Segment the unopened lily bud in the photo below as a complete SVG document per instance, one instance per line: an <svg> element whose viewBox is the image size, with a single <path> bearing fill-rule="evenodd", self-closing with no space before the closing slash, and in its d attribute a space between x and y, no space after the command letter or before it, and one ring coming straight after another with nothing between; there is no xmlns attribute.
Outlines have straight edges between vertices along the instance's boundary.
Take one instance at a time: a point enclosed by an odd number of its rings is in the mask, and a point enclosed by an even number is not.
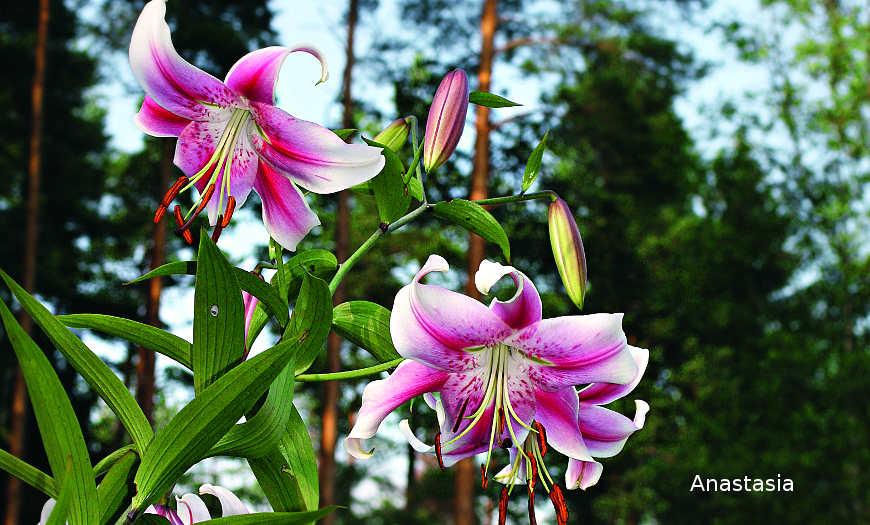
<svg viewBox="0 0 870 525"><path fill-rule="evenodd" d="M469 92L467 76L463 69L455 69L447 74L442 80L435 94L428 116L424 139L423 160L423 166L427 172L431 172L446 162L455 150L463 131L469 102Z"/></svg>
<svg viewBox="0 0 870 525"><path fill-rule="evenodd" d="M571 210L563 199L558 198L549 206L548 219L550 241L555 261L561 278L570 299L581 309L587 288L587 270L585 253L580 233Z"/></svg>
<svg viewBox="0 0 870 525"><path fill-rule="evenodd" d="M394 151L398 151L405 143L409 134L410 126L404 117L395 120L374 137L374 141L385 146Z"/></svg>

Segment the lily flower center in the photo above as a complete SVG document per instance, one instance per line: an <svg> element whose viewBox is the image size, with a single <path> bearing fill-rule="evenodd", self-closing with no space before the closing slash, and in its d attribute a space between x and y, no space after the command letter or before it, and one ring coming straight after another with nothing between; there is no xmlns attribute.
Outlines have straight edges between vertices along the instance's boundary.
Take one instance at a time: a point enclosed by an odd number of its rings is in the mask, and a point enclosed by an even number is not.
<svg viewBox="0 0 870 525"><path fill-rule="evenodd" d="M219 215L212 238L216 241L222 230L229 222L235 207L235 199L231 194L231 178L234 150L238 140L246 130L251 118L251 111L245 108L234 108L230 117L222 132L214 151L208 160L199 171L190 177L182 176L168 190L161 201L155 213L154 222L159 223L173 200L180 194L188 190L207 177L207 181L194 206L183 215L179 205L175 206L174 215L177 228L176 233L181 234L188 243L192 242L190 227L196 217L204 210L216 193L218 201L217 208L225 210ZM220 188L217 187L220 180Z"/></svg>
<svg viewBox="0 0 870 525"><path fill-rule="evenodd" d="M525 358L524 354L518 350L502 343L482 347L485 372L485 382L484 393L479 405L473 413L466 415L467 400L461 406L452 431L455 435L447 441L442 443L439 435L436 441L436 452L440 459L442 446L449 446L463 438L483 420L488 410L492 407L491 418L490 435L484 472L485 478L492 456L492 452L496 445L504 449L509 449L519 442L515 426L519 425L534 433L531 426L520 418L511 403L509 383L509 373L512 361ZM471 420L463 427L463 421ZM507 432L507 437L502 438Z"/></svg>

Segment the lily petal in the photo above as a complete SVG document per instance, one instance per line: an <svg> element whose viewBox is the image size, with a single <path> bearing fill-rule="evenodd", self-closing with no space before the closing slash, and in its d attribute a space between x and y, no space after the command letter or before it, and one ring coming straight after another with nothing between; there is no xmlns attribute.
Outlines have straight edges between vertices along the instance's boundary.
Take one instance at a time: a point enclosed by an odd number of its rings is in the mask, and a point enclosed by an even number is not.
<svg viewBox="0 0 870 525"><path fill-rule="evenodd" d="M227 489L222 487L208 484L203 484L199 490L200 494L209 494L214 496L219 500L222 510L222 517L238 515L249 514L250 512L237 496Z"/></svg>
<svg viewBox="0 0 870 525"><path fill-rule="evenodd" d="M457 293L438 286L421 284L420 280L431 272L446 272L449 268L448 262L438 255L432 255L418 272L412 282L401 289L396 297L391 318L391 336L400 355L420 361L438 369L452 371L466 370L478 366L478 357L473 353L464 350L494 344L507 336L513 331L483 304L463 294Z"/></svg>
<svg viewBox="0 0 870 525"><path fill-rule="evenodd" d="M524 328L542 319L542 303L536 287L523 273L510 266L506 266L484 259L475 275L475 285L481 293L488 294L491 287L503 277L507 275L511 276L517 288L515 294L509 300L504 301L494 298L490 304L490 309L507 324L516 329Z"/></svg>
<svg viewBox="0 0 870 525"><path fill-rule="evenodd" d="M590 454L596 457L613 457L621 451L630 435L643 427L649 406L645 401L637 400L634 421L619 413L596 405L580 403L579 427Z"/></svg>
<svg viewBox="0 0 870 525"><path fill-rule="evenodd" d="M157 137L178 137L186 126L191 122L190 120L176 115L168 111L156 103L151 97L146 95L144 98L142 105L134 120L138 127L144 132L149 135Z"/></svg>
<svg viewBox="0 0 870 525"><path fill-rule="evenodd" d="M523 329L507 339L504 343L521 350L533 359L545 363L535 368L539 380L552 388L587 383L603 382L624 384L630 382L636 377L637 367L626 345L626 338L621 326L622 314L595 314L582 316L568 316L542 320Z"/></svg>
<svg viewBox="0 0 870 525"><path fill-rule="evenodd" d="M286 177L264 163L260 163L259 172L254 183L254 188L260 196L262 203L263 222L270 236L286 249L294 252L298 244L320 221L316 214L312 212L306 200L298 188Z"/></svg>
<svg viewBox="0 0 870 525"><path fill-rule="evenodd" d="M199 496L189 493L180 498L176 498L177 508L177 513L183 525L190 525L210 520L211 516L205 504Z"/></svg>
<svg viewBox="0 0 870 525"><path fill-rule="evenodd" d="M585 490L594 485L598 482L603 471L603 465L595 461L580 461L570 458L565 476L565 481L566 487L570 490L578 488Z"/></svg>
<svg viewBox="0 0 870 525"><path fill-rule="evenodd" d="M52 498L46 501L41 511L40 518L38 525L45 525L48 521L56 505L56 500Z"/></svg>
<svg viewBox="0 0 870 525"><path fill-rule="evenodd" d="M129 51L130 64L135 78L152 99L169 112L191 120L201 120L207 117L209 110L201 101L223 107L238 103L238 97L218 79L188 63L178 54L173 45L169 28L165 21L166 4L164 0L152 0L144 7L134 28Z"/></svg>
<svg viewBox="0 0 870 525"><path fill-rule="evenodd" d="M325 127L293 117L277 107L251 101L253 118L268 139L264 140L259 134L252 134L252 141L260 156L273 167L291 177L297 184L310 191L321 194L334 193L369 180L380 172L385 162L381 149L359 144L347 144L334 133Z"/></svg>
<svg viewBox="0 0 870 525"><path fill-rule="evenodd" d="M255 296L244 291L242 293L244 309L245 340L247 341L249 333L250 325L252 321L253 315L260 300Z"/></svg>
<svg viewBox="0 0 870 525"><path fill-rule="evenodd" d="M273 46L254 51L245 55L232 66L225 79L226 85L237 93L253 101L274 105L274 91L281 67L285 59L290 53L298 51L309 53L321 63L321 75L319 83L326 81L328 74L326 63L320 52L312 47L297 47L292 49L279 46Z"/></svg>
<svg viewBox="0 0 870 525"><path fill-rule="evenodd" d="M553 392L541 391L536 392L537 406L535 417L544 428L548 443L559 452L573 459L587 461L593 460L584 441L584 437L578 427L577 420L580 408L576 393L573 387L566 387Z"/></svg>
<svg viewBox="0 0 870 525"><path fill-rule="evenodd" d="M345 440L345 448L352 456L362 459L371 457L372 451L362 450L362 441L375 435L382 422L391 411L412 398L427 392L438 390L447 378L447 374L412 361L403 361L389 377L368 384L363 391L362 404L355 424Z"/></svg>
<svg viewBox="0 0 870 525"><path fill-rule="evenodd" d="M579 397L582 402L590 403L598 405L603 405L625 396L634 390L639 383L646 369L649 359L649 350L628 346L628 349L637 367L637 373L634 379L629 383L623 385L608 383L595 383L590 385L579 392Z"/></svg>

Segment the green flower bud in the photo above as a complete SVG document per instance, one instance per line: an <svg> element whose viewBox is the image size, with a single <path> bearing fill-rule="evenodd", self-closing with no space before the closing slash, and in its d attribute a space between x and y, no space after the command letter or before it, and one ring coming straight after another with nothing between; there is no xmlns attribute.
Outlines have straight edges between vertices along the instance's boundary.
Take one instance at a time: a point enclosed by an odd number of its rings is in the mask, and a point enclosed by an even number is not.
<svg viewBox="0 0 870 525"><path fill-rule="evenodd" d="M395 120L382 131L374 137L374 141L387 147L395 152L399 151L406 141L411 127L405 118L400 118Z"/></svg>
<svg viewBox="0 0 870 525"><path fill-rule="evenodd" d="M549 206L548 215L548 220L550 240L555 262L561 278L568 295L578 308L582 308L587 287L587 270L585 253L580 233L571 210L563 199L558 198Z"/></svg>

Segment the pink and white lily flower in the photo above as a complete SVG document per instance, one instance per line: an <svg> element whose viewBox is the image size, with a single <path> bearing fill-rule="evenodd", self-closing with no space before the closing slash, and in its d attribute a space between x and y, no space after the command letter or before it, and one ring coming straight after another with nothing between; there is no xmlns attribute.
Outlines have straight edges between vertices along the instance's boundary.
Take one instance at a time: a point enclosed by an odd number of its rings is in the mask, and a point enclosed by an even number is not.
<svg viewBox="0 0 870 525"><path fill-rule="evenodd" d="M269 47L247 54L232 67L223 82L185 61L174 48L165 18L165 0L151 0L144 8L134 28L129 53L133 74L147 94L135 121L149 135L161 137L179 137L174 162L185 174L166 193L155 215L155 222L159 221L179 193L196 185L200 195L197 204L183 217L179 205L173 210L179 233L190 239L189 228L194 218L206 208L216 236L228 223L234 209L245 201L252 188L259 194L263 204L263 219L269 234L285 248L293 251L297 244L319 222L298 187L320 194L333 193L367 181L379 173L385 162L379 148L345 142L327 128L293 117L275 106L274 90L282 63L288 54L298 51L309 53L322 62L321 82L327 78L327 69L318 51L309 47Z"/></svg>
<svg viewBox="0 0 870 525"><path fill-rule="evenodd" d="M176 498L176 509L174 510L162 505L152 505L144 513L158 515L167 519L171 525L188 525L208 521L212 518L203 500L197 495L189 493L180 498ZM240 499L227 489L219 486L205 484L200 487L199 494L209 494L218 498L222 511L221 517L250 514L249 510ZM50 499L45 504L42 510L39 525L44 525L47 521L56 504L55 499Z"/></svg>
<svg viewBox="0 0 870 525"><path fill-rule="evenodd" d="M417 451L435 453L442 468L482 452L488 453L482 474L485 481L493 448L497 446L508 450L526 442L526 437L546 434L552 447L578 461L594 461L577 425L580 407L575 385L595 383L626 384L638 377L638 367L621 326L623 314L599 314L542 319L542 301L533 283L515 268L484 260L474 279L477 287L485 295L498 280L509 275L518 289L509 301L492 300L488 307L479 301L438 286L419 282L430 272L446 272L450 268L443 258L433 254L411 283L398 292L391 317L391 335L398 352L407 359L388 378L370 383L365 389L357 421L345 442L346 449L358 459L372 455L362 448L362 441L373 436L388 413L419 394L438 411L440 430L432 447L414 437L405 421L400 427Z"/></svg>
<svg viewBox="0 0 870 525"><path fill-rule="evenodd" d="M598 383L590 385L579 392L579 409L578 428L592 457L604 458L613 457L621 451L630 435L643 428L650 405L642 400L635 400L635 417L631 419L617 412L604 408L600 405L608 404L631 393L639 383L649 361L649 350L631 347L631 352L638 368L638 374L631 383L624 385ZM604 467L597 461L581 461L571 458L569 462L565 479L566 487L570 489L578 488L585 489L597 484Z"/></svg>

